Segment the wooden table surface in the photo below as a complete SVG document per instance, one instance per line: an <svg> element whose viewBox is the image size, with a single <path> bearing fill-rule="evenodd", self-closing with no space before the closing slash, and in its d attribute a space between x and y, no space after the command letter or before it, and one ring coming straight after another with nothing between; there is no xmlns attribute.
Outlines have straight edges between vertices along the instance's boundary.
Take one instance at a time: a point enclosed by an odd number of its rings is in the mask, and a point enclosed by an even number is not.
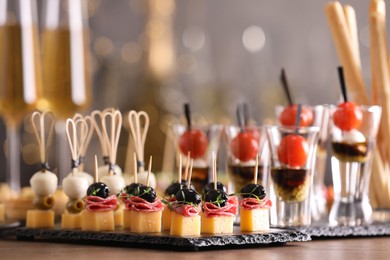
<svg viewBox="0 0 390 260"><path fill-rule="evenodd" d="M244 260L251 259L263 260L282 259L307 259L314 260L325 259L329 260L344 259L358 260L367 259L373 260L384 259L390 259L390 237L372 237L368 238L339 239L289 243L279 246L240 249L191 252L179 252L159 250L116 247L55 243L51 242L23 241L0 239L0 259L71 259L69 260L84 259L104 260L111 259L146 259L150 260L155 259L167 259L171 260L180 259L186 260L195 259L240 259Z"/></svg>

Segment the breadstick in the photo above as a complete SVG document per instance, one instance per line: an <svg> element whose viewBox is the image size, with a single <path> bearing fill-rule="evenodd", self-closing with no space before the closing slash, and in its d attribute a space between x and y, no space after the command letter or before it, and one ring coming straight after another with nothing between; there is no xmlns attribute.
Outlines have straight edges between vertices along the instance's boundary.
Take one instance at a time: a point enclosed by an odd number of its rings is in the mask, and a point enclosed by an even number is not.
<svg viewBox="0 0 390 260"><path fill-rule="evenodd" d="M354 53L354 56L357 62L357 65L360 70L361 68L361 64L359 47L358 34L357 26L356 15L355 11L353 7L349 5L343 5L343 10L347 25L349 31L349 35L352 46L351 46Z"/></svg>
<svg viewBox="0 0 390 260"><path fill-rule="evenodd" d="M338 2L331 2L326 5L325 11L335 44L338 55L340 62L344 69L348 88L350 94L350 98L356 102L360 104L368 104L368 98L364 83L363 77L354 53L349 35L350 35L349 31L341 4Z"/></svg>

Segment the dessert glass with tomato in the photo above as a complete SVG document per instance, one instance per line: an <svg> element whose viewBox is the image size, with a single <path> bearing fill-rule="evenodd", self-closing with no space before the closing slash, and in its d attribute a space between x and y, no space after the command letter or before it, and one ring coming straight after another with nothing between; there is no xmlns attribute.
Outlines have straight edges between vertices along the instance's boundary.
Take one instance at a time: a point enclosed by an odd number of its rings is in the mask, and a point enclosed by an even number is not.
<svg viewBox="0 0 390 260"><path fill-rule="evenodd" d="M349 225L351 226L371 223L372 209L368 196L368 189L371 172L371 168L376 138L379 126L381 111L380 106L360 106L352 102L344 102L336 106L331 107L331 136L332 158L331 158L334 199L329 216L329 223L332 225Z"/></svg>
<svg viewBox="0 0 390 260"><path fill-rule="evenodd" d="M183 162L182 173L183 174L182 179L185 180L184 176L186 167L189 162L187 162L187 156L190 155L190 159L193 159L193 166L191 182L197 192L201 193L205 185L212 180L211 168L212 160L212 153L217 154L220 143L222 129L222 125L206 125L204 126L192 125L190 129L185 124L173 124L174 139L176 148L177 165L179 165L179 156L181 153Z"/></svg>
<svg viewBox="0 0 390 260"><path fill-rule="evenodd" d="M225 138L228 152L227 157L227 162L229 179L235 193L239 193L242 188L253 181L254 177L256 161L256 156L259 156L258 173L258 183L267 188L267 183L269 151L267 143L267 138L265 132L264 127L251 125L242 127L237 125L229 125L225 127Z"/></svg>
<svg viewBox="0 0 390 260"><path fill-rule="evenodd" d="M270 196L272 201L275 206L271 210L271 225L282 227L303 226L311 225L311 195L312 181L314 170L319 133L319 127L311 126L312 127L296 126L272 126L267 128L267 133L271 156L270 187Z"/></svg>
<svg viewBox="0 0 390 260"><path fill-rule="evenodd" d="M314 173L313 180L313 186L312 191L314 195L310 198L313 200L311 208L312 214L312 219L315 221L319 221L327 216L326 198L324 194L326 189L325 180L327 157L327 146L329 134L329 124L330 112L329 105L317 105L313 106L303 106L300 118L300 126L308 127L309 126L316 126L320 128L319 133L318 145L317 147ZM276 114L280 125L287 126L294 126L297 112L297 105L289 105L285 106L276 106Z"/></svg>

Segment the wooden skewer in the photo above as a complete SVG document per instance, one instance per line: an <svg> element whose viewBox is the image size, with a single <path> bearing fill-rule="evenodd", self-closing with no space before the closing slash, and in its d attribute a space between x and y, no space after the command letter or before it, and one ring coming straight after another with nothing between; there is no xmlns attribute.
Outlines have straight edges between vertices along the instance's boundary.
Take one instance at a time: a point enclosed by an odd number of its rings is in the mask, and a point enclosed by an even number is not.
<svg viewBox="0 0 390 260"><path fill-rule="evenodd" d="M95 161L94 173L95 177L95 182L98 182L99 178L98 173L99 175L98 171L99 173L98 168L98 162L96 154L94 157Z"/></svg>
<svg viewBox="0 0 390 260"><path fill-rule="evenodd" d="M179 158L179 164L178 177L178 181L180 185L182 182L182 156L180 153Z"/></svg>
<svg viewBox="0 0 390 260"><path fill-rule="evenodd" d="M81 153L82 148L85 143L86 136L88 131L88 126L84 119L79 119L75 122L72 118L68 118L66 121L66 133L71 153L72 161L76 162L79 160ZM72 167L72 174L74 174L78 172L78 167ZM82 131L79 129L83 129L83 128L87 130L86 131Z"/></svg>
<svg viewBox="0 0 390 260"><path fill-rule="evenodd" d="M190 155L190 151L188 151L186 161L186 166L184 178L186 180L188 180L188 175L190 163L191 158Z"/></svg>
<svg viewBox="0 0 390 260"><path fill-rule="evenodd" d="M149 126L149 121L150 123L149 117L146 112L142 111L138 113L133 110L129 112L128 117L130 128L135 146L135 150L137 154L138 159L142 162L144 162L144 150L146 138ZM142 173L144 170L144 165L143 167L141 163L140 170ZM144 120L144 124L142 128L141 124L141 121L142 117Z"/></svg>
<svg viewBox="0 0 390 260"><path fill-rule="evenodd" d="M110 111L104 112L102 123L102 133L108 145L108 153L111 165L116 165L117 149L119 144L119 140L121 131L122 123L122 115L120 111L118 110L113 110L115 111ZM110 125L110 130L108 130L107 125L107 121L109 121ZM111 175L115 174L111 168L109 174Z"/></svg>
<svg viewBox="0 0 390 260"><path fill-rule="evenodd" d="M101 124L103 120L104 112L97 110L96 110L91 113L91 121L94 128L98 137L103 157L108 157L108 145L104 136L103 137L102 128L102 124Z"/></svg>
<svg viewBox="0 0 390 260"><path fill-rule="evenodd" d="M136 172L138 171L137 160L136 154L135 151L133 155L134 161L134 183L138 183L137 176L138 173Z"/></svg>
<svg viewBox="0 0 390 260"><path fill-rule="evenodd" d="M213 176L214 188L216 191L217 187L217 181L216 166L216 156L214 152L212 152L212 172Z"/></svg>
<svg viewBox="0 0 390 260"><path fill-rule="evenodd" d="M254 176L254 181L253 179L254 184L257 184L258 174L259 157L259 156L258 154L256 157L255 167Z"/></svg>
<svg viewBox="0 0 390 260"><path fill-rule="evenodd" d="M326 5L325 11L331 30L340 62L344 69L347 83L351 97L351 100L353 100L360 104L367 104L369 103L361 71L359 68L359 63L355 56L355 52L353 50L349 31L341 4L338 2L331 2Z"/></svg>
<svg viewBox="0 0 390 260"><path fill-rule="evenodd" d="M149 162L147 175L146 186L149 186L149 180L151 172L152 162L152 156L150 156Z"/></svg>
<svg viewBox="0 0 390 260"><path fill-rule="evenodd" d="M193 168L193 159L191 159L190 164L189 177L188 182L188 186L190 189L191 185L192 172Z"/></svg>

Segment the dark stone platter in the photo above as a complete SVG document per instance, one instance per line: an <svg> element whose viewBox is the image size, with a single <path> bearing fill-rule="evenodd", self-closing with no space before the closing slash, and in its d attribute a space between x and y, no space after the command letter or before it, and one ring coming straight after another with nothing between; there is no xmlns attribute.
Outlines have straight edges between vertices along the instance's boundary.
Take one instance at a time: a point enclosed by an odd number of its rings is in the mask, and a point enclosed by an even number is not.
<svg viewBox="0 0 390 260"><path fill-rule="evenodd" d="M60 242L74 243L99 244L117 246L151 248L184 251L196 251L201 250L254 247L280 245L289 242L300 242L310 240L310 236L297 230L277 229L255 233L244 233L240 232L238 227L234 227L234 234L218 235L202 235L198 237L186 237L170 236L168 232L141 234L137 234L122 230L99 232L75 230L62 230L58 228L48 229L33 229L24 227L15 229L16 238L20 240L32 240Z"/></svg>
<svg viewBox="0 0 390 260"><path fill-rule="evenodd" d="M318 239L348 238L355 237L362 237L385 236L390 236L390 225L378 224L371 224L373 225L359 226L314 226L298 228L296 230L306 234L310 236L313 240Z"/></svg>

